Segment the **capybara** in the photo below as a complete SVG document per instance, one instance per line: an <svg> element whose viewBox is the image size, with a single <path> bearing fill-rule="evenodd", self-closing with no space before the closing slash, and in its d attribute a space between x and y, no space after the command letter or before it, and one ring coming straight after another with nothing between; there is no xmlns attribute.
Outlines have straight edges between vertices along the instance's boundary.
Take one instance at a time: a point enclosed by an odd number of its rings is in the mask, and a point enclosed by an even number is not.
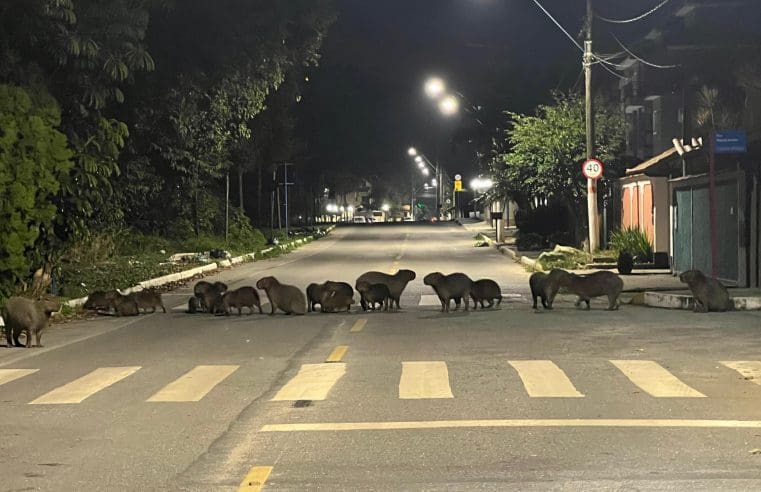
<svg viewBox="0 0 761 492"><path fill-rule="evenodd" d="M468 276L462 273L456 273L445 275L439 272L435 272L429 274L424 277L424 284L433 287L440 300L442 307L441 312L450 312L450 300L455 300L455 310L459 309L461 301L464 300L465 310L469 310L469 298L471 293L473 282Z"/></svg>
<svg viewBox="0 0 761 492"><path fill-rule="evenodd" d="M270 302L271 306L271 316L275 314L276 309L280 309L287 314L297 314L302 315L306 313L306 298L304 294L301 290L294 286L282 284L273 276L269 276L260 279L257 283L256 287L265 291Z"/></svg>
<svg viewBox="0 0 761 492"><path fill-rule="evenodd" d="M382 307L384 311L388 311L390 300L390 293L387 285L379 283L377 284L371 284L365 281L361 281L356 284L356 287L361 297L361 304L364 311L371 310L376 310L376 304L378 304L378 310Z"/></svg>
<svg viewBox="0 0 761 492"><path fill-rule="evenodd" d="M392 275L386 274L382 272L373 271L362 274L356 281L355 286L360 282L366 282L370 284L384 284L388 287L391 300L391 308L396 304L397 309L400 309L400 298L408 283L416 278L415 272L411 270L403 269ZM361 305L365 310L365 304Z"/></svg>
<svg viewBox="0 0 761 492"><path fill-rule="evenodd" d="M320 300L321 312L339 312L345 309L347 313L351 311L351 305L355 302L352 295L347 295L344 289L335 290L327 288L322 291L322 296Z"/></svg>
<svg viewBox="0 0 761 492"><path fill-rule="evenodd" d="M560 287L559 282L561 277L568 272L561 269L553 269L548 274L540 272L533 273L530 278L529 281L533 303L533 309L538 309L537 304L537 299L541 297L542 306L546 309L552 309L553 304Z"/></svg>
<svg viewBox="0 0 761 492"><path fill-rule="evenodd" d="M112 306L117 316L136 316L140 314L139 308L137 302L133 296L129 295L125 296L120 294L112 300Z"/></svg>
<svg viewBox="0 0 761 492"><path fill-rule="evenodd" d="M200 299L200 305L204 311L214 315L219 314L224 314L225 312L223 304L223 295L224 294L213 288L203 293Z"/></svg>
<svg viewBox="0 0 761 492"><path fill-rule="evenodd" d="M307 286L306 292L308 303L308 309L310 312L316 310L316 304L321 304L321 300L325 292L333 292L339 294L343 297L348 298L353 298L354 292L350 284L343 282L327 281L322 284L312 283Z"/></svg>
<svg viewBox="0 0 761 492"><path fill-rule="evenodd" d="M623 288L623 280L617 275L608 271L599 271L586 275L578 275L568 272L564 272L560 275L559 286L567 288L569 291L578 296L578 298L575 304L578 308L582 301L585 301L587 310L590 309L590 299L596 297L603 296L607 296L609 301L608 311L618 309L618 298Z"/></svg>
<svg viewBox="0 0 761 492"><path fill-rule="evenodd" d="M84 309L97 311L100 310L110 310L112 306L112 300L121 294L115 290L110 291L96 291L88 295L87 300L83 306Z"/></svg>
<svg viewBox="0 0 761 492"><path fill-rule="evenodd" d="M731 298L727 289L717 280L706 276L699 270L690 270L682 273L679 277L680 281L686 283L692 292L694 299L694 312L699 312L704 313L710 311L717 311L721 312L729 310L734 310L734 302Z"/></svg>
<svg viewBox="0 0 761 492"><path fill-rule="evenodd" d="M484 308L484 302L488 302L488 307L490 308L494 306L495 300L498 307L501 303L503 298L499 285L494 281L490 279L482 279L473 282L470 294L474 305L474 309L477 309L478 303Z"/></svg>
<svg viewBox="0 0 761 492"><path fill-rule="evenodd" d="M36 301L21 297L12 297L7 300L2 313L5 324L7 347L23 346L18 339L22 331L26 333L26 348L32 348L32 335L34 335L35 345L40 346L42 333L47 326L51 314L60 310L61 306L57 301L47 300Z"/></svg>
<svg viewBox="0 0 761 492"><path fill-rule="evenodd" d="M156 309L160 307L165 314L167 312L162 299L161 294L153 290L141 290L143 291L134 292L128 295L136 302L138 309L142 309L146 311L150 308L151 309L150 313L155 313Z"/></svg>
<svg viewBox="0 0 761 492"><path fill-rule="evenodd" d="M248 314L253 314L255 305L261 314L262 312L260 298L258 293L254 287L249 286L245 286L237 289L225 292L222 299L223 308L226 315L230 314L231 308L237 308L238 312L238 316L242 314L242 308L247 307L251 313Z"/></svg>
<svg viewBox="0 0 761 492"><path fill-rule="evenodd" d="M212 283L205 281L198 281L194 287L194 294L201 302L201 309L210 312L215 311L209 308L214 306L212 305L206 305L206 298L208 297L210 301L219 299L221 303L221 296L228 290L227 285L219 281ZM221 310L221 304L217 307Z"/></svg>
<svg viewBox="0 0 761 492"><path fill-rule="evenodd" d="M195 314L200 311L201 311L200 299L194 296L193 296L189 298L188 303L188 308L187 312L190 314Z"/></svg>

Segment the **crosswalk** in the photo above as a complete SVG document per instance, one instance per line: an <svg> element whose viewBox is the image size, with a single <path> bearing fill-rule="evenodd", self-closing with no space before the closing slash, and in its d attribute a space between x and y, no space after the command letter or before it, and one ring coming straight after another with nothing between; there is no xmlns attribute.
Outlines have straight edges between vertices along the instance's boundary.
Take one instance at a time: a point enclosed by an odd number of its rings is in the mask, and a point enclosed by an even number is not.
<svg viewBox="0 0 761 492"><path fill-rule="evenodd" d="M576 369L570 368L578 381L573 382L566 370L580 361L524 360L508 360L490 376L500 381L516 381L510 388L522 388L521 394L529 398L589 398L584 389L623 387L631 394L642 394L656 399L679 398L722 398L716 392L731 385L743 385L743 398L761 398L761 365L761 361L720 361L714 364L715 373L708 380L703 372L688 384L659 362L651 360L621 360L593 361L597 366L590 371L590 361L582 361L587 370L582 377ZM451 367L446 361L389 361L385 371L392 376L378 378L379 382L370 380L361 362L339 362L341 357L335 356L336 361L319 363L304 363L274 391L271 402L318 401L330 399L336 387L346 383L357 397L380 393L379 385L388 385L393 378L397 383L392 394L389 387L381 392L386 397L396 396L399 400L456 399L472 393L464 391L468 374L467 363L458 362ZM187 369L185 373L171 381L158 382L151 396L143 401L147 404L199 402L234 375L241 372L239 365L199 365ZM80 405L97 394L108 391L141 371L141 366L95 368L26 402L30 405ZM43 378L51 372L37 369L0 369L0 401L7 402L12 383L29 378ZM239 377L258 377L256 371L242 373ZM686 367L677 373L691 374ZM592 396L600 398L599 389ZM348 394L344 391L339 391L343 398Z"/></svg>

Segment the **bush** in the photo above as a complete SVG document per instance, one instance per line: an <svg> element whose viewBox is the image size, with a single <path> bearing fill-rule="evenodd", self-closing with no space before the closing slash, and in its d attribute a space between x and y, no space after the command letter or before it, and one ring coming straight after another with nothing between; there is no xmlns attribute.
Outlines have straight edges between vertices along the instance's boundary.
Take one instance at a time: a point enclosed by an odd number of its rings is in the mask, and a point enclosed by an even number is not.
<svg viewBox="0 0 761 492"><path fill-rule="evenodd" d="M630 254L635 260L645 262L652 262L653 250L652 245L649 239L643 231L637 228L625 228L612 232L610 240L610 248L619 255L624 251Z"/></svg>
<svg viewBox="0 0 761 492"><path fill-rule="evenodd" d="M617 263L617 268L620 274L625 275L631 274L634 266L634 261L632 255L626 251L621 251L618 256Z"/></svg>
<svg viewBox="0 0 761 492"><path fill-rule="evenodd" d="M539 234L530 232L526 233L519 231L516 238L516 246L518 250L527 251L540 250L545 247L546 243L543 237Z"/></svg>

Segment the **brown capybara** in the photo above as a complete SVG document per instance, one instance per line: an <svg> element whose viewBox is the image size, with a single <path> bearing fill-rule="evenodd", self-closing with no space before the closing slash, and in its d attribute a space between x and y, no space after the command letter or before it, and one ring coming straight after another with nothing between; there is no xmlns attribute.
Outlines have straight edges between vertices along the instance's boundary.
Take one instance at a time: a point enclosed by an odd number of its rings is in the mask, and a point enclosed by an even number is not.
<svg viewBox="0 0 761 492"><path fill-rule="evenodd" d="M541 297L542 306L546 309L552 309L554 300L560 288L559 281L567 272L561 269L553 269L548 273L536 272L531 275L529 281L533 303L533 309L538 309L537 304L537 299Z"/></svg>
<svg viewBox="0 0 761 492"><path fill-rule="evenodd" d="M155 313L157 308L161 308L165 314L167 312L162 299L161 294L153 290L141 290L143 291L134 292L129 295L136 303L139 309L146 311L150 308L151 309L150 313Z"/></svg>
<svg viewBox="0 0 761 492"><path fill-rule="evenodd" d="M306 313L306 298L304 294L301 290L294 286L282 284L273 276L269 276L260 279L257 283L256 287L265 291L272 307L270 315L274 315L278 308L287 314L297 314L302 315Z"/></svg>
<svg viewBox="0 0 761 492"><path fill-rule="evenodd" d="M249 286L245 286L237 289L225 292L222 299L223 308L226 315L230 314L231 308L237 308L238 312L238 316L242 314L242 308L247 307L252 315L254 311L254 307L258 308L260 315L262 312L260 298L258 293L254 287Z"/></svg>
<svg viewBox="0 0 761 492"><path fill-rule="evenodd" d="M478 303L485 309L484 302L488 302L488 307L492 308L496 300L497 307L501 304L503 297L499 285L494 281L490 279L482 279L473 282L470 294L474 305L474 309L477 309Z"/></svg>
<svg viewBox="0 0 761 492"><path fill-rule="evenodd" d="M376 304L378 304L378 310L382 307L384 311L388 311L390 300L390 293L387 285L383 284L371 284L362 280L355 285L361 297L361 304L364 311L371 310L376 310Z"/></svg>
<svg viewBox="0 0 761 492"><path fill-rule="evenodd" d="M215 289L209 289L200 296L199 303L203 311L215 315L220 314L224 314L225 312L223 305L223 296L224 294Z"/></svg>
<svg viewBox="0 0 761 492"><path fill-rule="evenodd" d="M110 310L112 306L112 300L121 294L115 290L110 291L96 291L88 295L87 300L83 306L84 309L97 311L100 310Z"/></svg>
<svg viewBox="0 0 761 492"><path fill-rule="evenodd" d="M582 301L586 303L586 309L590 310L590 299L596 297L603 296L607 296L609 301L608 310L614 310L618 309L618 298L623 288L623 280L617 275L608 271L600 271L586 275L578 275L568 272L564 272L560 275L558 285L567 289L571 292L579 297L575 304L578 308Z"/></svg>
<svg viewBox="0 0 761 492"><path fill-rule="evenodd" d="M125 296L121 294L113 299L111 307L114 309L116 316L136 316L140 314L139 308L136 299L130 295Z"/></svg>
<svg viewBox="0 0 761 492"><path fill-rule="evenodd" d="M205 281L198 281L194 287L194 295L200 300L201 308L202 310L210 312L221 309L221 305L220 303L216 310L213 310L206 304L207 296L210 301L221 301L222 296L228 289L227 285L219 281L212 283ZM214 307L213 303L211 306Z"/></svg>
<svg viewBox="0 0 761 492"><path fill-rule="evenodd" d="M308 285L306 292L308 303L308 309L310 312L315 310L317 304L321 304L321 300L325 292L333 292L340 295L345 298L353 298L354 292L350 284L343 282L327 281L322 284L312 283Z"/></svg>
<svg viewBox="0 0 761 492"><path fill-rule="evenodd" d="M328 288L323 290L321 300L320 298L321 312L325 313L330 312L339 312L345 309L347 313L351 311L351 306L354 302L353 295L349 296L343 289L335 290Z"/></svg>
<svg viewBox="0 0 761 492"><path fill-rule="evenodd" d="M442 307L441 312L450 312L450 300L455 300L455 310L459 309L462 300L464 303L466 312L469 308L469 298L471 293L473 282L468 276L462 273L454 273L449 275L445 275L439 272L434 272L425 276L423 284L432 286L439 298Z"/></svg>
<svg viewBox="0 0 761 492"><path fill-rule="evenodd" d="M727 289L717 280L706 276L699 270L690 270L682 273L679 277L680 281L686 283L692 292L694 299L694 312L698 312L703 313L711 311L723 312L729 310L734 310L734 302L731 298Z"/></svg>
<svg viewBox="0 0 761 492"><path fill-rule="evenodd" d="M193 296L189 298L188 303L188 308L187 313L191 314L195 314L201 311L201 308L200 299L194 296Z"/></svg>
<svg viewBox="0 0 761 492"><path fill-rule="evenodd" d="M41 347L41 339L42 333L47 326L52 313L59 311L61 307L57 301L47 300L36 301L21 297L12 297L7 300L2 312L3 320L4 318L7 347L23 347L18 338L23 331L26 335L26 348L32 348L32 334L34 337L36 346Z"/></svg>
<svg viewBox="0 0 761 492"><path fill-rule="evenodd" d="M403 269L397 272L393 275L386 274L382 272L373 271L362 274L356 281L355 286L360 282L366 282L370 284L385 284L388 288L390 296L392 309L395 303L397 309L400 309L400 298L408 283L416 278L415 272L411 270ZM365 305L362 305L364 310Z"/></svg>

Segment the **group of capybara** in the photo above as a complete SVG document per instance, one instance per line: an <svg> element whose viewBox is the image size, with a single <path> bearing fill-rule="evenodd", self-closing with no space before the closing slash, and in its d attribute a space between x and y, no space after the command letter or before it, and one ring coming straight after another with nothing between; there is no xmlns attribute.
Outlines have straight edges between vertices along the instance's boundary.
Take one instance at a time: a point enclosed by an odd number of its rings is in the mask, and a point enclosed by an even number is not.
<svg viewBox="0 0 761 492"><path fill-rule="evenodd" d="M380 310L399 309L401 296L408 283L416 278L415 271L403 269L392 275L375 271L365 273L358 277L353 288L347 282L327 281L321 284L313 283L306 288L306 295L298 287L280 283L273 275L262 278L254 286L244 286L230 291L225 283L201 281L195 284L192 297L188 301L188 313L204 312L229 315L235 308L239 316L246 307L252 314L255 308L262 314L261 301L257 289L264 290L270 303L270 316L279 310L287 314L304 314L319 305L322 312L349 312L354 302L354 289L359 293L362 310ZM591 298L607 296L609 310L618 309L618 299L623 289L623 280L617 275L608 271L600 271L581 276L561 269L554 269L547 273L538 272L531 275L529 282L534 309L538 309L539 299L544 309L552 309L554 300L561 287L577 297L576 306L584 302L589 310ZM501 303L502 294L498 284L491 279L473 280L463 273L443 274L435 271L423 277L424 284L432 287L441 302L441 312L449 312L452 300L457 311L464 300L464 309L468 311L470 298L474 307L490 308ZM60 304L53 300L33 300L21 297L10 297L2 310L7 346L22 346L18 338L23 332L26 336L26 347L31 347L33 339L40 346L42 331L47 327L51 314L60 310ZM117 291L91 293L84 305L84 309L111 312L118 316L133 316L160 308L166 313L160 292L144 290L125 295ZM695 299L694 312L725 311L734 309L734 303L725 287L719 281L705 276L700 270L691 270L680 274L680 280L688 285Z"/></svg>

